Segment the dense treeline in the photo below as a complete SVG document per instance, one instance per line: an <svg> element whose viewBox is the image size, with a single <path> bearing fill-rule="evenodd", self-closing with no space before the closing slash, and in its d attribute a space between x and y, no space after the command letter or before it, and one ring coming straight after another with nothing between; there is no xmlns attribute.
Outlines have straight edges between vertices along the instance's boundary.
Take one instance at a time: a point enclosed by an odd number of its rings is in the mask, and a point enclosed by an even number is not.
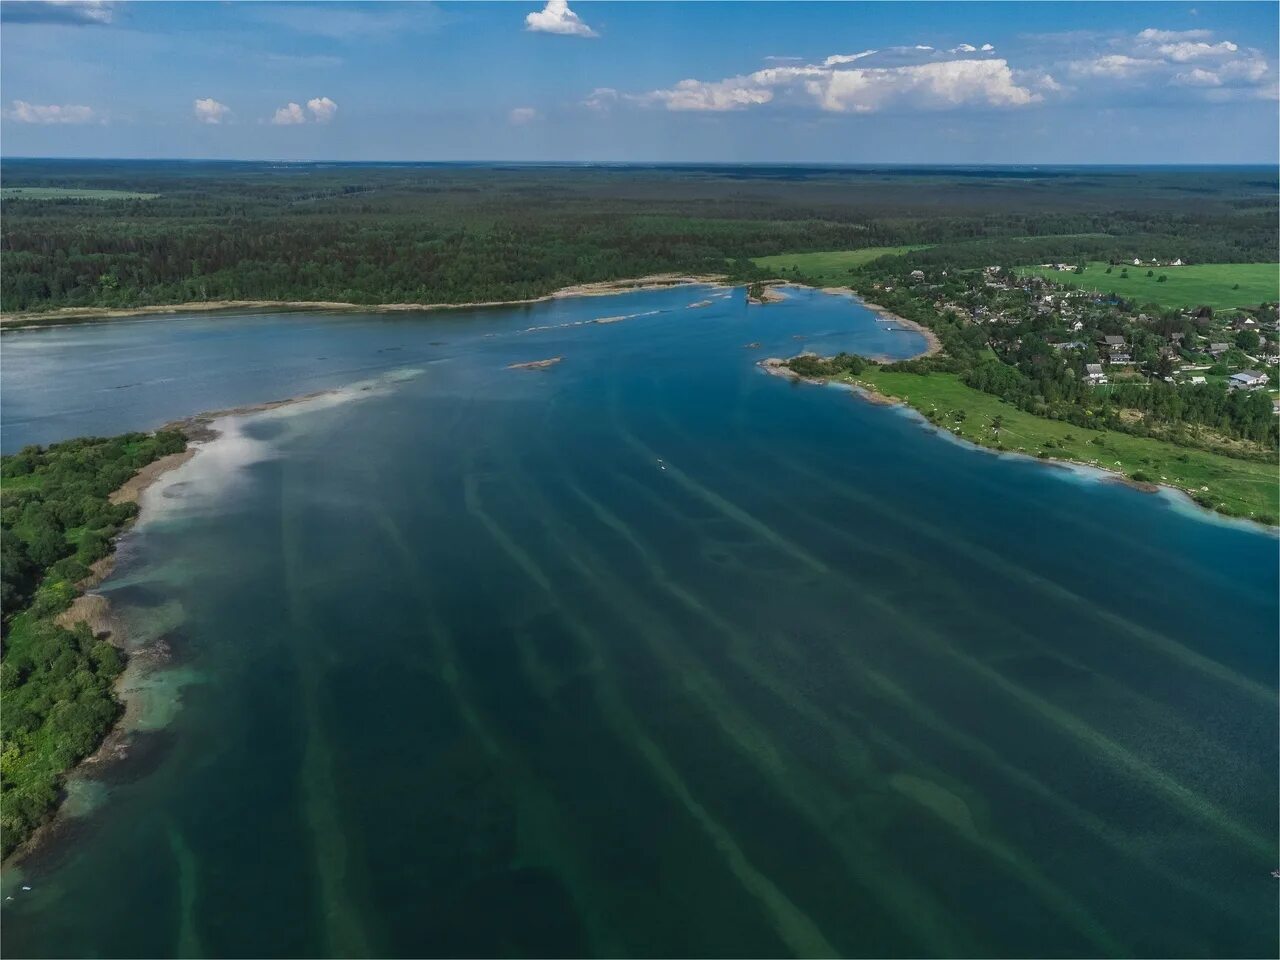
<svg viewBox="0 0 1280 960"><path fill-rule="evenodd" d="M30 447L0 461L3 494L0 500L0 610L3 614L4 654L0 664L0 691L4 705L0 745L0 847L6 856L55 810L63 773L97 746L120 711L111 686L123 665L120 652L81 622L67 628L55 621L79 593L76 585L90 574L90 566L110 551L112 538L136 513L135 503L112 504L108 496L148 463L185 448L185 437L176 431L68 441L45 448Z"/></svg>
<svg viewBox="0 0 1280 960"><path fill-rule="evenodd" d="M10 311L73 306L125 306L226 299L341 300L355 302L457 302L527 298L578 282L609 280L667 271L757 275L745 258L783 252L905 244L942 245L910 256L920 262L984 263L1018 247L1023 259L1105 257L1141 247L1144 257L1169 252L1203 261L1274 259L1274 175L1252 171L1206 173L1014 174L978 177L963 171L903 171L777 168L625 168L34 161L3 163L5 187L116 190L159 195L149 200L5 199L0 239L5 268L0 281L3 308Z"/></svg>

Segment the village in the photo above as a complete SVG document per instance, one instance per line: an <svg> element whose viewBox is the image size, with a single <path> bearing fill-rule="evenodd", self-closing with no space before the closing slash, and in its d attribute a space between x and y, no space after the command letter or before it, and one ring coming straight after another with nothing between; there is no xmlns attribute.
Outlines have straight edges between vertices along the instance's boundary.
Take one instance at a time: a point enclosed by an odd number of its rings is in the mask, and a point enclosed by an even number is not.
<svg viewBox="0 0 1280 960"><path fill-rule="evenodd" d="M1214 310L1206 306L1168 310L1134 304L1119 298L1061 285L1039 276L1020 275L1010 268L994 264L978 270L911 271L904 279L873 283L873 292L900 292L931 302L938 313L985 330L987 347L999 358L1014 364L1047 351L1057 355L1089 387L1103 390L1115 384L1142 385L1158 380L1178 386L1196 387L1220 384L1230 391L1265 391L1271 396L1273 413L1280 415L1280 339L1276 303L1263 304L1253 309ZM1160 262L1135 260L1134 264L1161 266ZM1066 264L1045 264L1060 269L1074 269Z"/></svg>

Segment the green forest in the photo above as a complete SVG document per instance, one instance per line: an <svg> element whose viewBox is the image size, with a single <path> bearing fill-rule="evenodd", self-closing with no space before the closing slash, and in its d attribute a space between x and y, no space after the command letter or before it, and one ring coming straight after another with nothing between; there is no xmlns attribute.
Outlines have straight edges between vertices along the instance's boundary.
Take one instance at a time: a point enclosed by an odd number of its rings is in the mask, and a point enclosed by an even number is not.
<svg viewBox="0 0 1280 960"><path fill-rule="evenodd" d="M173 430L150 434L135 433L113 438L82 438L44 447L30 447L0 460L0 607L3 611L4 654L0 664L0 691L4 705L3 741L0 745L0 842L5 857L56 809L64 772L96 748L121 710L111 685L123 668L123 656L116 646L94 635L84 622L62 627L56 618L71 605L92 565L112 551L112 538L136 515L136 503L111 504L109 496L149 462L186 448L185 436Z"/></svg>
<svg viewBox="0 0 1280 960"><path fill-rule="evenodd" d="M120 307L235 299L264 299L442 303L529 298L578 282L613 280L667 271L723 273L745 281L770 275L750 259L800 251L926 245L908 255L913 262L979 266L986 263L1172 256L1199 262L1275 262L1276 172L1246 168L1211 171L990 170L692 166L614 167L531 165L365 164L8 160L0 166L5 185L0 243L5 263L0 292L6 313L69 307Z"/></svg>

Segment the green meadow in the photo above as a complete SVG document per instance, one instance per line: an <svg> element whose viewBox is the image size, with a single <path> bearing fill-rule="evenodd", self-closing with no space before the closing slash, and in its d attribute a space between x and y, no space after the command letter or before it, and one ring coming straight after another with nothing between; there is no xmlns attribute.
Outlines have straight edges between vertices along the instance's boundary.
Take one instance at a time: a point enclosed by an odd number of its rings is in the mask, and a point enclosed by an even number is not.
<svg viewBox="0 0 1280 960"><path fill-rule="evenodd" d="M148 200L157 198L160 194L104 189L59 188L33 187L5 187L0 190L0 200Z"/></svg>
<svg viewBox="0 0 1280 960"><path fill-rule="evenodd" d="M901 400L960 437L981 445L1041 457L1091 463L1134 479L1174 486L1190 492L1203 504L1224 513L1276 523L1280 483L1273 463L1245 460L1179 446L1157 439L1078 427L1066 422L1034 416L994 396L965 385L954 373L911 374L870 367L848 380Z"/></svg>
<svg viewBox="0 0 1280 960"><path fill-rule="evenodd" d="M1193 307L1205 305L1218 309L1245 306L1280 299L1280 263L1236 263L1200 264L1176 267L1114 266L1108 275L1106 262L1090 261L1082 274L1039 267L1024 267L1017 269L1020 274L1041 276L1061 284L1098 292L1113 292L1141 304L1154 303L1163 308Z"/></svg>
<svg viewBox="0 0 1280 960"><path fill-rule="evenodd" d="M801 274L830 285L842 285L848 283L850 270L864 265L883 256L895 256L926 248L921 245L904 245L860 248L862 249L782 254L754 258L753 262L762 269L781 272L791 272L797 268Z"/></svg>

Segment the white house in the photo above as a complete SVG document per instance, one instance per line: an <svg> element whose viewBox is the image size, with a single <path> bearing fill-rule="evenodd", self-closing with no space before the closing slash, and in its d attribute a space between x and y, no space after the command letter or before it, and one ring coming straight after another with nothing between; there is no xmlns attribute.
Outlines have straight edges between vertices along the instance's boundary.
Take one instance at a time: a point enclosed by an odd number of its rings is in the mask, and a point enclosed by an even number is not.
<svg viewBox="0 0 1280 960"><path fill-rule="evenodd" d="M1228 382L1229 390L1256 390L1265 389L1269 377L1263 372L1248 370L1231 375Z"/></svg>
<svg viewBox="0 0 1280 960"><path fill-rule="evenodd" d="M1083 378L1086 383L1090 385L1106 384L1108 381L1101 364L1093 363L1085 364L1085 373Z"/></svg>

